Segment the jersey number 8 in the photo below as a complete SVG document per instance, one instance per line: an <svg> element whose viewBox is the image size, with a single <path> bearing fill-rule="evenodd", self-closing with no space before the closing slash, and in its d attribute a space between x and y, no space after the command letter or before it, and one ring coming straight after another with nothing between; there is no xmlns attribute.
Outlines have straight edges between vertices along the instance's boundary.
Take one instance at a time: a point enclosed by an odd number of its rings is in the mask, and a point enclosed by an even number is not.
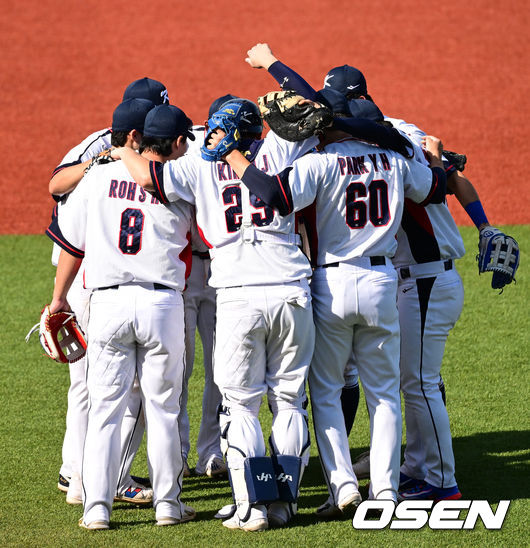
<svg viewBox="0 0 530 548"><path fill-rule="evenodd" d="M121 218L119 242L119 247L123 254L135 255L140 251L141 247L142 233L144 222L144 213L139 209L128 208L122 212Z"/></svg>

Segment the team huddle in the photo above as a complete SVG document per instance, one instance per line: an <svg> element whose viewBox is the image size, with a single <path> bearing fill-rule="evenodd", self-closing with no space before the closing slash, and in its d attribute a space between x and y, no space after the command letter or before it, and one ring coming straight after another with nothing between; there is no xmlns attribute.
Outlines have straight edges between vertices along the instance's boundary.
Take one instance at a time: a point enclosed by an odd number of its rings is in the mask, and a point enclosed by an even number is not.
<svg viewBox="0 0 530 548"><path fill-rule="evenodd" d="M310 399L316 442L330 497L315 512L322 519L339 517L360 505L359 478L370 477L369 498L391 501L460 499L442 377L440 373L446 338L463 310L463 285L454 263L466 250L446 203L446 193L454 194L480 231L483 247L504 260L513 277L518 265L518 249L506 245L507 236L490 226L474 187L445 155L440 140L401 120L384 116L368 93L362 72L346 64L329 71L319 92L275 57L267 44L258 44L248 51L247 64L267 70L283 90L294 90L311 108L329 111L331 123L313 134L284 138L271 129L263 139L263 105L228 94L213 100L205 126L194 125L182 109L170 103L166 86L147 77L130 83L113 114L112 128L93 133L67 154L53 173L49 188L58 202L47 234L55 242L52 260L58 269L50 312L73 311L87 339L86 357L70 364L67 422L58 484L68 503L84 505L79 525L90 530L109 529L113 500L154 507L157 526L174 525L194 519L196 511L181 500L183 477L189 476L190 428L186 410L197 328L203 345L205 380L195 473L212 477L228 475L234 502L216 513L226 528L253 531L285 526L294 516L310 448L307 406ZM363 387L370 420L370 453L352 465L348 440L359 401L359 380ZM146 431L149 478L130 476L132 462ZM258 416L264 395L273 416L268 451ZM405 401L406 450L401 463L401 392Z"/></svg>

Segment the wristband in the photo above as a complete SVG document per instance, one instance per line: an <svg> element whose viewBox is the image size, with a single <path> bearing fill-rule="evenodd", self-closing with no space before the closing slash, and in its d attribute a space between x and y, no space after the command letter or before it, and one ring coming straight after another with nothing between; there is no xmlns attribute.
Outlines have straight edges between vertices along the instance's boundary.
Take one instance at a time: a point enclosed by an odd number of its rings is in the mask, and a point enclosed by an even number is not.
<svg viewBox="0 0 530 548"><path fill-rule="evenodd" d="M473 221L477 228L481 225L485 223L486 224L490 224L483 209L483 207L480 201L476 199L476 201L470 203L464 208L471 220Z"/></svg>

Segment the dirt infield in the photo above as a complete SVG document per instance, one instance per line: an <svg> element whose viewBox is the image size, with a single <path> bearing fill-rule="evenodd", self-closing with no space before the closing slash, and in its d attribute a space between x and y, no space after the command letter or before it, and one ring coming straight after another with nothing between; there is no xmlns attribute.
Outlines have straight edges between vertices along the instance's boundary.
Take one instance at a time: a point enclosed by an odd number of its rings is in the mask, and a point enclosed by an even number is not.
<svg viewBox="0 0 530 548"><path fill-rule="evenodd" d="M367 77L369 92L386 115L405 119L442 138L447 148L468 154L466 173L479 191L491 221L497 224L530 224L525 166L530 160L524 132L529 113L529 50L527 34L530 16L526 1L448 0L430 6L428 2L379 0L363 3L340 0L332 2L308 0L290 5L274 0L264 3L219 0L215 2L145 2L117 0L111 3L88 0L81 2L38 1L12 2L1 0L1 133L4 150L1 180L4 202L0 233L42 233L48 224L53 203L46 190L51 172L67 151L90 133L107 126L128 82L148 75L167 84L171 102L183 108L197 123L203 123L210 102L221 94L232 93L253 99L277 86L265 72L253 70L244 63L245 50L257 42L268 42L276 54L318 89L328 68L346 63L359 67ZM459 224L469 224L460 207L451 200L450 208Z"/></svg>

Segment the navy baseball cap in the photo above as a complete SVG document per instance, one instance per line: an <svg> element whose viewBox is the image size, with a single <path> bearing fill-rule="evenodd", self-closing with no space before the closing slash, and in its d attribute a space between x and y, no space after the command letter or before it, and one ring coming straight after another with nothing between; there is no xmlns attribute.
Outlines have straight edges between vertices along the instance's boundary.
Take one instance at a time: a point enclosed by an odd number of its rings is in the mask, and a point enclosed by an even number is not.
<svg viewBox="0 0 530 548"><path fill-rule="evenodd" d="M191 140L195 140L195 136L190 130L193 123L181 109L173 105L164 105L155 106L147 115L145 121L145 126L143 135L147 137L166 138L176 138L181 135L185 136Z"/></svg>
<svg viewBox="0 0 530 548"><path fill-rule="evenodd" d="M332 89L323 89L317 92L317 100L323 103L323 104L331 109L334 115L341 115L345 116L350 117L351 115L348 103L346 97L337 91Z"/></svg>
<svg viewBox="0 0 530 548"><path fill-rule="evenodd" d="M208 119L210 119L214 113L220 110L221 106L226 103L234 100L239 98L236 95L228 94L220 97L213 101L211 105L210 106L208 113Z"/></svg>
<svg viewBox="0 0 530 548"><path fill-rule="evenodd" d="M165 104L165 103L169 104L169 99L166 87L159 81L144 77L144 78L136 80L129 84L125 90L123 97L124 101L131 98L139 98L151 100L156 105Z"/></svg>
<svg viewBox="0 0 530 548"><path fill-rule="evenodd" d="M376 122L384 120L384 116L380 109L378 108L376 104L369 100L359 99L353 99L348 101L348 105L353 118L363 119L367 119Z"/></svg>
<svg viewBox="0 0 530 548"><path fill-rule="evenodd" d="M363 73L354 67L347 65L343 65L330 70L326 76L324 82L324 88L336 90L344 95L351 93L362 95L367 95L367 85Z"/></svg>
<svg viewBox="0 0 530 548"><path fill-rule="evenodd" d="M146 116L155 106L150 100L144 99L134 98L123 101L114 111L112 122L112 131L126 131L128 132L134 129L143 133Z"/></svg>

